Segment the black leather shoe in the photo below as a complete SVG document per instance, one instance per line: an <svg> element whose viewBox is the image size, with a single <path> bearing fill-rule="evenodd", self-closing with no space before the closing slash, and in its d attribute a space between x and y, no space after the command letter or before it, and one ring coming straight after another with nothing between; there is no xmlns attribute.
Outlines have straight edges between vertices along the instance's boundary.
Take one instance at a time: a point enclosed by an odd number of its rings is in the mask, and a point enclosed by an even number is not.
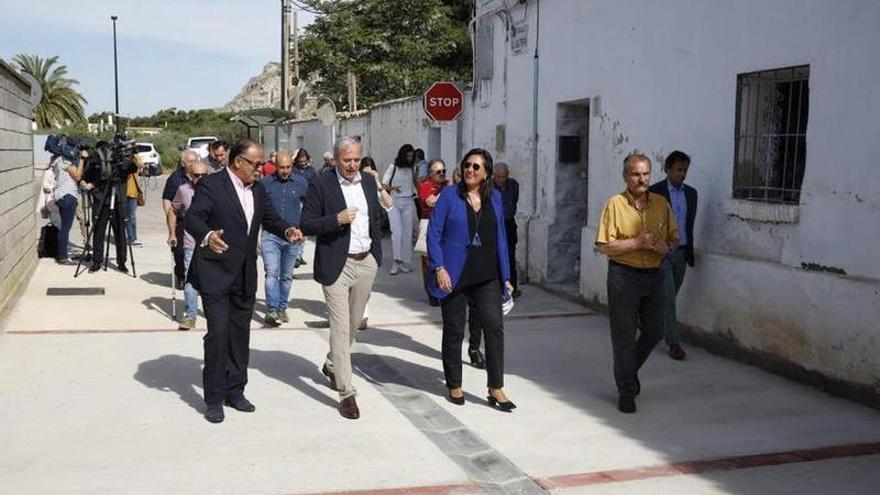
<svg viewBox="0 0 880 495"><path fill-rule="evenodd" d="M674 344L669 347L669 355L672 359L682 361L680 360L685 360L687 354L683 348L680 344Z"/></svg>
<svg viewBox="0 0 880 495"><path fill-rule="evenodd" d="M635 398L630 396L620 396L619 399L618 408L621 412L630 414L636 412Z"/></svg>
<svg viewBox="0 0 880 495"><path fill-rule="evenodd" d="M224 412L221 404L211 404L213 405L208 405L204 416L209 422L214 423L220 423L224 421Z"/></svg>
<svg viewBox="0 0 880 495"><path fill-rule="evenodd" d="M124 273L128 273L129 269L125 266L127 265L120 265L116 267L118 271Z"/></svg>
<svg viewBox="0 0 880 495"><path fill-rule="evenodd" d="M359 409L356 402L355 396L350 396L343 399L342 400L339 406L339 411L342 416L348 419L359 419Z"/></svg>
<svg viewBox="0 0 880 495"><path fill-rule="evenodd" d="M329 379L331 387L333 390L337 390L336 382L334 373L330 371L325 363L322 368L322 373Z"/></svg>
<svg viewBox="0 0 880 495"><path fill-rule="evenodd" d="M489 406L497 410L505 412L510 412L517 407L512 401L506 401L502 402L498 400L493 396L489 395L487 399Z"/></svg>
<svg viewBox="0 0 880 495"><path fill-rule="evenodd" d="M93 273L99 271L101 267L100 264L93 264L89 267L88 271L89 273Z"/></svg>
<svg viewBox="0 0 880 495"><path fill-rule="evenodd" d="M449 389L446 399L450 402L457 405L465 405L465 400L463 392L462 395L458 397L453 396L452 393L452 389Z"/></svg>
<svg viewBox="0 0 880 495"><path fill-rule="evenodd" d="M472 366L479 369L485 369L485 359L482 352L478 349L470 348L468 351L469 358Z"/></svg>
<svg viewBox="0 0 880 495"><path fill-rule="evenodd" d="M236 400L231 400L227 399L225 402L225 405L233 408L241 412L255 412L255 406L248 400L243 397Z"/></svg>

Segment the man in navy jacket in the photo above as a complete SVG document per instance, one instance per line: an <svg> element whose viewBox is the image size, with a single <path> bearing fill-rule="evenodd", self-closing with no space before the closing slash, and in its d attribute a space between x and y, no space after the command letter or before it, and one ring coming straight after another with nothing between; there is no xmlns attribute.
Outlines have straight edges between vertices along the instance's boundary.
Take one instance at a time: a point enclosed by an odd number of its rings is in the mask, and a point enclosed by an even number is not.
<svg viewBox="0 0 880 495"><path fill-rule="evenodd" d="M679 246L668 253L661 266L664 277L664 283L667 300L664 318L664 338L669 350L669 356L676 360L684 360L687 354L681 346L676 313L676 297L685 277L686 265L694 266L694 251L693 232L697 206L697 190L684 182L692 159L685 153L677 150L669 154L665 161L666 178L650 186L650 192L664 196L670 204L680 229Z"/></svg>

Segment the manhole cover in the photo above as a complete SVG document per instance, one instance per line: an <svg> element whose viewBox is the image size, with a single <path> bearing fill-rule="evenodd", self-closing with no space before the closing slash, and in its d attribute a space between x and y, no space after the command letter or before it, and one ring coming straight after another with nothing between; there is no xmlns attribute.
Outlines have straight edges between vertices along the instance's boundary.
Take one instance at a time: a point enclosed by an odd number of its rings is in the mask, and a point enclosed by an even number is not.
<svg viewBox="0 0 880 495"><path fill-rule="evenodd" d="M96 287L92 288L88 287L82 288L58 288L55 287L47 289L46 295L51 296L97 296L105 294L105 289L101 287Z"/></svg>

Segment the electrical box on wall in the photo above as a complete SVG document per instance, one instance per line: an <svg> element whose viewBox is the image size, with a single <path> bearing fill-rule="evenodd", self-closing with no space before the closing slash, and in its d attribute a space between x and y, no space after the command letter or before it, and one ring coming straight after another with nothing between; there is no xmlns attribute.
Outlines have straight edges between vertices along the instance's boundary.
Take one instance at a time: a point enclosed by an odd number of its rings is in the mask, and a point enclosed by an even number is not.
<svg viewBox="0 0 880 495"><path fill-rule="evenodd" d="M581 136L559 136L559 163L577 163L580 161L581 153Z"/></svg>

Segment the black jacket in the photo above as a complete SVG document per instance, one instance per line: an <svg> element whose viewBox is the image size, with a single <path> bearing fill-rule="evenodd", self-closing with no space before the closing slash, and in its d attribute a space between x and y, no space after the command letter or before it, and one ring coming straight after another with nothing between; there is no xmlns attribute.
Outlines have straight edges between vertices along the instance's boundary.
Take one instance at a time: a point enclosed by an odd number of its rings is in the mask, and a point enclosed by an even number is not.
<svg viewBox="0 0 880 495"><path fill-rule="evenodd" d="M221 294L229 292L238 275L243 273L246 295L256 294L257 282L257 239L261 224L268 231L283 238L287 229L292 226L278 217L272 208L262 184L255 182L253 186L254 210L250 232L247 231L247 222L231 178L225 169L199 180L192 203L184 218L184 227L195 239L196 245L187 278L200 292L208 294ZM224 254L214 253L208 246L200 247L206 233L220 229L224 231L222 238L229 248Z"/></svg>
<svg viewBox="0 0 880 495"><path fill-rule="evenodd" d="M693 232L698 200L697 190L687 184L683 184L687 208L686 223L684 227L687 236L686 253L686 260L689 265L693 267L695 263L694 252L694 241ZM650 186L650 192L660 194L669 201L670 199L667 180L664 179ZM683 228L679 224L679 229Z"/></svg>
<svg viewBox="0 0 880 495"><path fill-rule="evenodd" d="M347 208L339 181L339 176L334 168L326 173L319 174L312 182L307 193L303 199L303 205L301 217L301 229L305 235L317 235L316 250L313 271L315 280L323 285L332 285L338 278L346 262L351 236L351 224L339 225L336 218L338 213ZM369 230L371 241L370 251L379 266L382 261L380 218L381 206L378 201L377 185L373 177L367 174L361 174L361 184L368 204Z"/></svg>

